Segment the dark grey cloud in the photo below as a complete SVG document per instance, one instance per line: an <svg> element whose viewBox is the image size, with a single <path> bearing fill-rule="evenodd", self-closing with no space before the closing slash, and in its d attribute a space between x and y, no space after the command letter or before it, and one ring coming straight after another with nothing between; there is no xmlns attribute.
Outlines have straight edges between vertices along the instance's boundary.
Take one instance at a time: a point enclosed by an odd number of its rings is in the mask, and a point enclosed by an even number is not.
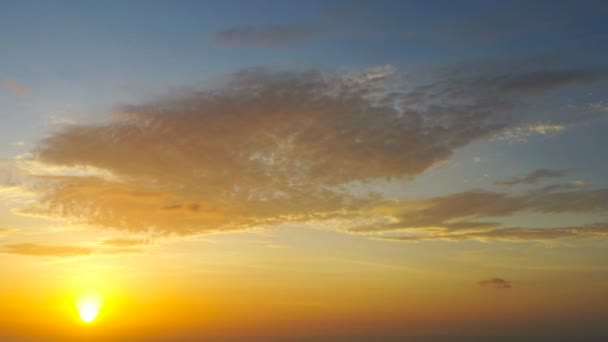
<svg viewBox="0 0 608 342"><path fill-rule="evenodd" d="M329 31L316 28L306 27L302 26L278 25L277 26L259 27L260 28L250 27L239 27L231 28L216 32L213 36L214 41L222 45L242 46L273 47L289 45L295 43L299 43L327 33Z"/></svg>
<svg viewBox="0 0 608 342"><path fill-rule="evenodd" d="M483 98L488 101L507 106L513 106L532 97L543 95L550 91L563 87L572 87L586 85L606 80L608 76L607 71L588 69L562 69L558 68L548 69L540 68L530 69L522 64L522 68L515 65L510 66L514 70L508 70L509 65L495 65L496 71L475 72L468 68L453 71L448 79L428 85L424 90L429 94L429 89L433 89L432 95L453 98L459 98L463 100L474 98Z"/></svg>
<svg viewBox="0 0 608 342"><path fill-rule="evenodd" d="M544 179L560 178L566 175L564 171L544 169L538 169L523 177L517 177L510 180L505 181L501 181L495 182L495 184L502 185L507 185L530 184L534 184Z"/></svg>
<svg viewBox="0 0 608 342"><path fill-rule="evenodd" d="M512 288L512 283L509 281L502 278L491 278L483 280L482 280L478 282L478 285L482 287L488 287L496 289L508 289Z"/></svg>
<svg viewBox="0 0 608 342"><path fill-rule="evenodd" d="M471 192L426 200L389 203L380 195L359 196L343 190L345 184L380 178L410 178L449 158L454 150L475 141L489 137L514 123L512 112L541 91L574 84L571 78L548 77L552 86L524 86L518 91L505 91L505 81L494 75L457 78L452 76L426 85L404 84L389 66L365 72L344 75L319 72L278 72L256 69L235 73L220 86L206 90L185 92L165 100L125 107L105 123L67 126L39 143L31 160L53 169L83 166L102 171L84 176L71 174L38 176L35 190L41 197L21 213L65 218L78 222L136 232L155 232L163 234L190 234L331 218L375 218L374 207L390 206L392 223L371 227L354 227L352 231L369 232L416 228L482 231L498 227L497 223L477 222L487 217L505 216L524 211L545 212L605 210L605 191L556 193L548 191L516 196L501 193Z"/></svg>
<svg viewBox="0 0 608 342"><path fill-rule="evenodd" d="M505 91L529 94L532 93L543 93L564 86L571 86L589 84L606 78L606 73L597 71L587 70L541 70L537 71L533 71L520 74L508 75L504 75L487 81L489 85L495 85L500 89Z"/></svg>

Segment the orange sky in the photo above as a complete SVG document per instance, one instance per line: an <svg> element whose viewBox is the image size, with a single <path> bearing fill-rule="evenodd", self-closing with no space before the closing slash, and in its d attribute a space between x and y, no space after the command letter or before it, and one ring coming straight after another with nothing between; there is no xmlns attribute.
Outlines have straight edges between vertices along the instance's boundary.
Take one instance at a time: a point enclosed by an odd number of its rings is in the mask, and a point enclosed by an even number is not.
<svg viewBox="0 0 608 342"><path fill-rule="evenodd" d="M0 13L0 303L0 342L41 341L409 341L436 337L446 341L500 338L519 341L608 337L608 161L608 23L608 2L591 0L513 1L354 1L330 0L284 1L55 1L3 1Z"/></svg>

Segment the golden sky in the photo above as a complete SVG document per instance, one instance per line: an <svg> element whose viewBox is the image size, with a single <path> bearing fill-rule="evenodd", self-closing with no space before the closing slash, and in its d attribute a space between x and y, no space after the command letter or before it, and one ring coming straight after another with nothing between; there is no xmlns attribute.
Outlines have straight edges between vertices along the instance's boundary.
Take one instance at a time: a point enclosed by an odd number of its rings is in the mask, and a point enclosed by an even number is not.
<svg viewBox="0 0 608 342"><path fill-rule="evenodd" d="M589 1L587 7L568 1L496 4L456 1L436 8L422 2L385 2L378 8L370 2L263 2L259 7L246 3L139 2L82 4L70 2L10 4L8 14L0 14L1 42L7 51L0 63L0 341L395 341L434 338L450 341L506 337L520 341L605 337L608 317L608 164L605 157L608 106L605 38L607 6Z"/></svg>

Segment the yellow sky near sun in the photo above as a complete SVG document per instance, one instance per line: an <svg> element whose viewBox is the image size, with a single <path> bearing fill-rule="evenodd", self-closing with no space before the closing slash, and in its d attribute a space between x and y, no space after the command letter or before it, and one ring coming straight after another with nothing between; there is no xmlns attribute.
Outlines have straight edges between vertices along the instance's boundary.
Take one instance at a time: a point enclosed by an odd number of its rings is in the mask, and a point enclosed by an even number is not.
<svg viewBox="0 0 608 342"><path fill-rule="evenodd" d="M484 247L476 247L465 253L445 243L438 247L445 251L440 258L434 252L411 245L412 254L399 256L384 243L351 237L353 255L342 251L315 256L314 248L327 248L318 241L331 244L333 233L304 229L270 235L240 234L210 237L211 242L181 242L157 246L153 254L94 255L58 258L14 255L4 255L0 263L3 270L0 299L4 304L0 313L0 330L6 335L56 336L58 340L78 339L84 332L91 338L119 340L138 337L172 335L178 333L196 336L250 335L255 336L325 334L417 334L434 330L441 321L441 333L464 332L480 333L516 327L533 331L551 320L572 318L572 312L577 312L576 325L607 308L608 282L602 277L594 280L592 287L578 275L587 274L575 267L581 258L564 262L569 256L555 250L505 246L509 251L498 252ZM81 293L94 290L103 297L104 306L98 318L85 328L77 315L75 304ZM513 288L504 290L480 287L476 282L491 273L493 268L513 281ZM309 240L312 245L269 247L268 242L284 243L297 237L297 241ZM521 269L517 254L539 261L527 265L530 269ZM382 253L379 246L392 256L390 262L377 257Z"/></svg>

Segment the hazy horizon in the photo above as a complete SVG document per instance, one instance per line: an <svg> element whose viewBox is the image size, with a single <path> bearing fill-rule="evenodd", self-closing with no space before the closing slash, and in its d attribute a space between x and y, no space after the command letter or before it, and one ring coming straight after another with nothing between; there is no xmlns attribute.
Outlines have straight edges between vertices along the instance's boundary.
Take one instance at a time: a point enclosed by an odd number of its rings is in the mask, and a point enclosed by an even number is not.
<svg viewBox="0 0 608 342"><path fill-rule="evenodd" d="M6 1L0 1L0 234L0 340L5 341L591 341L608 337L608 133L608 2L602 1L140 1Z"/></svg>

